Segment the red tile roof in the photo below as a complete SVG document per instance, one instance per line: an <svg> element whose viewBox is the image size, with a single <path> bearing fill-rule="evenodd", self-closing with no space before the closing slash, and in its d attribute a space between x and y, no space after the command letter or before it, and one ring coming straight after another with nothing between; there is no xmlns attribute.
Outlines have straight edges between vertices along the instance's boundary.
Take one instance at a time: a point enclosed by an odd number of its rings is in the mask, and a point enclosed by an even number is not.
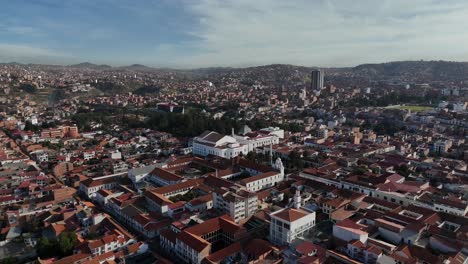
<svg viewBox="0 0 468 264"><path fill-rule="evenodd" d="M288 208L281 211L273 213L273 214L271 215L289 222L293 222L308 215L310 213L300 209Z"/></svg>
<svg viewBox="0 0 468 264"><path fill-rule="evenodd" d="M156 168L149 174L162 179L166 181L181 181L183 178L180 176L176 174L160 168Z"/></svg>
<svg viewBox="0 0 468 264"><path fill-rule="evenodd" d="M234 243L220 250L213 253L206 257L206 261L209 263L219 263L226 258L233 255L237 253L240 253L242 249L240 243Z"/></svg>
<svg viewBox="0 0 468 264"><path fill-rule="evenodd" d="M210 243L203 239L195 235L193 235L185 231L181 232L177 234L177 239L196 251L199 252L203 251L206 247L210 246Z"/></svg>

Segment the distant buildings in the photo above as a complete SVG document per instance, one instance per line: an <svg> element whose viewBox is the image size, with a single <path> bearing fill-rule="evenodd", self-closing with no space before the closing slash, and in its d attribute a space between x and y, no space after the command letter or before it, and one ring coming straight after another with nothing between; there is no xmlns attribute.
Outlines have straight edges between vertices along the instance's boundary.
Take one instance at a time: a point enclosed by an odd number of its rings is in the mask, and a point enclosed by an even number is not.
<svg viewBox="0 0 468 264"><path fill-rule="evenodd" d="M157 110L165 112L176 113L184 113L184 106L178 105L179 104L169 103L161 103L157 104Z"/></svg>
<svg viewBox="0 0 468 264"><path fill-rule="evenodd" d="M61 138L65 137L74 138L78 138L79 134L77 126L60 126L62 127L46 129L42 130L41 135L42 138Z"/></svg>

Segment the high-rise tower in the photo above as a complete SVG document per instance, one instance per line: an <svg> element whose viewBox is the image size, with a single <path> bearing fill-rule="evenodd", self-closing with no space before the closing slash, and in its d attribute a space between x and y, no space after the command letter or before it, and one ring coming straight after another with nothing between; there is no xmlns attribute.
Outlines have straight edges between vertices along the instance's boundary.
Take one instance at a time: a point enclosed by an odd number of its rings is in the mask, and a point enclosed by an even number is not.
<svg viewBox="0 0 468 264"><path fill-rule="evenodd" d="M318 70L313 70L311 74L311 90L314 91L318 91L322 90L324 83L324 74L321 70L317 69Z"/></svg>

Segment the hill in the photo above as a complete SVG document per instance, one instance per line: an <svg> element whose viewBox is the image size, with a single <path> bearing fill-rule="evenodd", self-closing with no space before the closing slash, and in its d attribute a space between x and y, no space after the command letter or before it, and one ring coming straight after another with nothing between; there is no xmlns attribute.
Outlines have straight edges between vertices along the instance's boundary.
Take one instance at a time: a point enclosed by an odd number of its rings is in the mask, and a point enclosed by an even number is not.
<svg viewBox="0 0 468 264"><path fill-rule="evenodd" d="M144 72L165 73L169 72L180 75L184 78L210 78L216 76L220 76L239 77L249 82L257 79L261 76L261 78L273 82L292 78L296 81L307 80L311 70L318 67L310 67L284 64L275 64L240 68L226 67L218 67L191 69L184 69L154 68L139 64L133 64L128 66L114 67L107 65L99 65L87 62L67 66L34 64L24 64L12 62L14 63L0 63L0 65L9 65L26 66L34 68L58 69L63 68L72 68L84 70L107 71L105 70L121 71ZM462 81L467 79L468 73L468 62L438 61L397 61L393 62L368 64L363 64L353 67L343 67L327 68L319 67L325 71L325 76L347 78L352 77L363 78L369 80L400 79L408 81L419 82L442 81Z"/></svg>
<svg viewBox="0 0 468 264"><path fill-rule="evenodd" d="M359 65L351 69L351 72L356 75L363 77L376 78L393 78L404 77L408 79L418 79L430 81L437 80L466 80L468 73L468 62L435 61L401 61L397 62L392 62L376 64L365 64Z"/></svg>
<svg viewBox="0 0 468 264"><path fill-rule="evenodd" d="M140 64L131 64L133 65L118 67L118 69L134 71L153 71L157 69L153 68Z"/></svg>
<svg viewBox="0 0 468 264"><path fill-rule="evenodd" d="M100 70L111 69L112 67L108 65L99 65L87 62L82 63L71 65L67 66L71 68L89 69Z"/></svg>

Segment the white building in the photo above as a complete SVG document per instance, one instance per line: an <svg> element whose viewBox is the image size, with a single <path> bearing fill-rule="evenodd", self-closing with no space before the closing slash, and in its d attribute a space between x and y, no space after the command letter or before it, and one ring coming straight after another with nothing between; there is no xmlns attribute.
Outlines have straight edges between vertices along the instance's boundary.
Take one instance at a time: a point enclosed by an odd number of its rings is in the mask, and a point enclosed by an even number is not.
<svg viewBox="0 0 468 264"><path fill-rule="evenodd" d="M108 177L110 178L105 178L96 180L92 179L91 178L81 182L79 186L79 190L87 196L87 198L91 199L95 198L97 192L102 189L112 189L117 185L116 180L118 180L114 177Z"/></svg>
<svg viewBox="0 0 468 264"><path fill-rule="evenodd" d="M364 226L359 225L348 219L339 222L333 226L333 235L334 237L347 242L354 240L358 240L363 243L366 243L368 238L368 233L362 230Z"/></svg>
<svg viewBox="0 0 468 264"><path fill-rule="evenodd" d="M110 157L108 158L120 160L122 159L122 153L120 151L116 150L115 151L109 152L108 156Z"/></svg>
<svg viewBox="0 0 468 264"><path fill-rule="evenodd" d="M208 131L199 136L194 138L193 143L193 154L203 156L214 155L226 158L232 158L237 156L241 153L245 154L256 149L258 147L273 145L278 144L280 138L284 138L284 130L275 127L271 127L245 133L242 135L235 135L234 133L230 136L222 135L216 132Z"/></svg>
<svg viewBox="0 0 468 264"><path fill-rule="evenodd" d="M149 173L149 180L155 183L160 186L164 186L171 185L181 182L183 179L183 177L169 171L159 168L156 167L154 170Z"/></svg>
<svg viewBox="0 0 468 264"><path fill-rule="evenodd" d="M43 150L40 150L38 151L30 153L35 157L36 162L40 163L44 162L48 162L49 161L49 157L48 152Z"/></svg>
<svg viewBox="0 0 468 264"><path fill-rule="evenodd" d="M88 161L94 158L96 153L94 152L96 151L86 151L84 152L83 153L83 159L86 161Z"/></svg>
<svg viewBox="0 0 468 264"><path fill-rule="evenodd" d="M450 140L437 140L433 145L433 151L439 153L444 153L448 152L448 151L452 146L452 141Z"/></svg>
<svg viewBox="0 0 468 264"><path fill-rule="evenodd" d="M221 189L213 192L213 207L222 210L228 214L237 222L244 219L249 217L257 211L258 207L258 197L256 193L244 190L233 190Z"/></svg>
<svg viewBox="0 0 468 264"><path fill-rule="evenodd" d="M280 158L278 158L274 165L274 170L269 171L258 174L254 176L243 179L240 183L241 184L246 187L246 189L253 192L261 190L267 188L275 186L279 182L284 181L284 167ZM250 173L254 172L254 170L246 168L246 171Z"/></svg>
<svg viewBox="0 0 468 264"><path fill-rule="evenodd" d="M459 102L457 103L453 103L453 111L458 112L464 112L466 109L466 104L465 102L461 103Z"/></svg>
<svg viewBox="0 0 468 264"><path fill-rule="evenodd" d="M305 235L305 233L315 226L316 214L313 212L306 211L302 209L291 208L287 208L275 212L270 215L271 219L270 228L270 242L279 245L287 245L293 242L297 238Z"/></svg>
<svg viewBox="0 0 468 264"><path fill-rule="evenodd" d="M238 135L234 135L234 137L240 144L245 145L247 146L248 152L254 151L257 147L259 147L279 144L279 137L275 134L271 134L267 131L262 131L262 130L258 132L251 132L246 134L242 136ZM283 131L283 135L284 137L284 133Z"/></svg>
<svg viewBox="0 0 468 264"><path fill-rule="evenodd" d="M279 128L280 127L270 127L266 128L260 129L260 131L268 132L271 135L275 135L280 139L284 139L284 130Z"/></svg>
<svg viewBox="0 0 468 264"><path fill-rule="evenodd" d="M158 166L155 164L151 165L137 168L134 168L128 171L128 176L132 182L136 187L140 185L149 174L153 170Z"/></svg>
<svg viewBox="0 0 468 264"><path fill-rule="evenodd" d="M206 156L211 154L225 158L232 158L237 156L241 153L245 155L248 153L248 146L239 143L234 137L222 135L216 132L210 131L206 131L201 135L194 138L193 143L193 154L196 155Z"/></svg>

